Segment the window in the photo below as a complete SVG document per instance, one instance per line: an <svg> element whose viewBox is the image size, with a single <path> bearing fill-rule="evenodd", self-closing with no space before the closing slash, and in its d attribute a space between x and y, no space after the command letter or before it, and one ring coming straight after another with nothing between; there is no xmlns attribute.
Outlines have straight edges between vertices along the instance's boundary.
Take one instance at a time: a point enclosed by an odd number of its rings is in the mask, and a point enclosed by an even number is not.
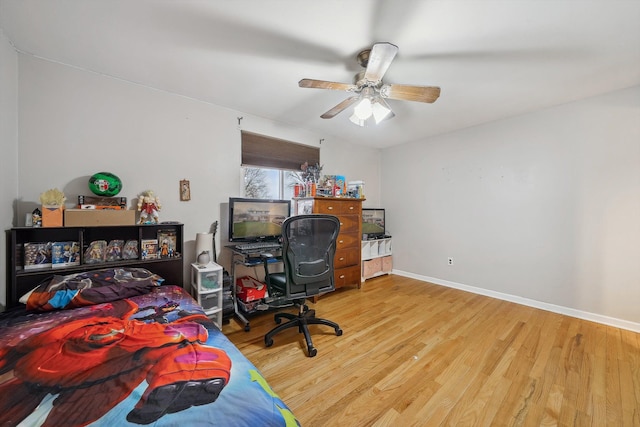
<svg viewBox="0 0 640 427"><path fill-rule="evenodd" d="M290 199L294 197L294 184L302 182L300 172L296 171L266 168L246 167L242 167L243 191L243 197L273 199Z"/></svg>
<svg viewBox="0 0 640 427"><path fill-rule="evenodd" d="M242 147L242 169L243 197L275 199L289 199L293 197L295 184L302 182L300 168L303 163L319 164L319 148L305 145L244 131L241 133Z"/></svg>

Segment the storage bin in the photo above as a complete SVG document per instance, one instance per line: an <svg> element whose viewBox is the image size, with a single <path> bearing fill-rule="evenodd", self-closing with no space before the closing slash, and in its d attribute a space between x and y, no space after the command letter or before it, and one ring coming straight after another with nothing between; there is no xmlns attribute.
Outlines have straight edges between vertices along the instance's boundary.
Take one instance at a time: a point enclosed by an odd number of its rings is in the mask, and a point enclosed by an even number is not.
<svg viewBox="0 0 640 427"><path fill-rule="evenodd" d="M220 292L214 292L206 294L201 294L201 304L204 309L207 310L214 308L217 308L219 305Z"/></svg>
<svg viewBox="0 0 640 427"><path fill-rule="evenodd" d="M363 262L363 277L367 278L372 276L381 270L382 265L381 263L381 259L379 258L373 258L375 259L368 260Z"/></svg>
<svg viewBox="0 0 640 427"><path fill-rule="evenodd" d="M382 258L382 272L386 273L390 273L392 271L393 265L393 257L391 256L386 256Z"/></svg>

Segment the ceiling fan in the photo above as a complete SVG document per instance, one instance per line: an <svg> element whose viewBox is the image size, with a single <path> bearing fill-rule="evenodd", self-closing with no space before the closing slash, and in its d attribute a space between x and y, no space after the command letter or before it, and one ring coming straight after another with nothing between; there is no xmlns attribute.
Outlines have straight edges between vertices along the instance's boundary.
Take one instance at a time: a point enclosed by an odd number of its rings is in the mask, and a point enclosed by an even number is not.
<svg viewBox="0 0 640 427"><path fill-rule="evenodd" d="M390 43L383 42L374 44L371 49L362 50L357 56L358 63L365 69L355 75L353 84L342 83L311 79L303 79L299 81L299 87L339 90L355 93L320 116L324 119L332 118L352 105L358 103L354 108L354 114L349 118L352 122L363 127L369 118L373 117L376 123L395 116L384 99L404 100L431 103L435 102L440 94L440 88L433 86L421 86L394 84L384 84L382 79L398 51L398 47Z"/></svg>

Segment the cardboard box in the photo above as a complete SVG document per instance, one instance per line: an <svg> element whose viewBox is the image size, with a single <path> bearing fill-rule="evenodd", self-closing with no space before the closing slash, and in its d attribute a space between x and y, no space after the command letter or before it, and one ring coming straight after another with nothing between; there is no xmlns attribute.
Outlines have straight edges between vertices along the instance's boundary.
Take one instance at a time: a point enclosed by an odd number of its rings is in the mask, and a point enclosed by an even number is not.
<svg viewBox="0 0 640 427"><path fill-rule="evenodd" d="M64 225L68 227L79 226L86 226L135 225L136 210L95 210L73 209L66 209L64 212Z"/></svg>
<svg viewBox="0 0 640 427"><path fill-rule="evenodd" d="M41 206L42 218L42 227L63 227L63 216L64 208L63 206L55 207L51 207Z"/></svg>

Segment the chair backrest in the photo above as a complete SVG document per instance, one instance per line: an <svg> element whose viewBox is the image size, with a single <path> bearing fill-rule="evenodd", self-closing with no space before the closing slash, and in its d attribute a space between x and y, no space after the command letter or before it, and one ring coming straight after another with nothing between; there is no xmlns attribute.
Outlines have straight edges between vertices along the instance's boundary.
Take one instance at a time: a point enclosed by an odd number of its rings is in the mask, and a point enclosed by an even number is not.
<svg viewBox="0 0 640 427"><path fill-rule="evenodd" d="M334 275L334 257L336 249L336 242L340 227L339 219L333 215L315 214L291 216L282 223L282 254L286 279L286 298L291 299L304 298L335 290Z"/></svg>

